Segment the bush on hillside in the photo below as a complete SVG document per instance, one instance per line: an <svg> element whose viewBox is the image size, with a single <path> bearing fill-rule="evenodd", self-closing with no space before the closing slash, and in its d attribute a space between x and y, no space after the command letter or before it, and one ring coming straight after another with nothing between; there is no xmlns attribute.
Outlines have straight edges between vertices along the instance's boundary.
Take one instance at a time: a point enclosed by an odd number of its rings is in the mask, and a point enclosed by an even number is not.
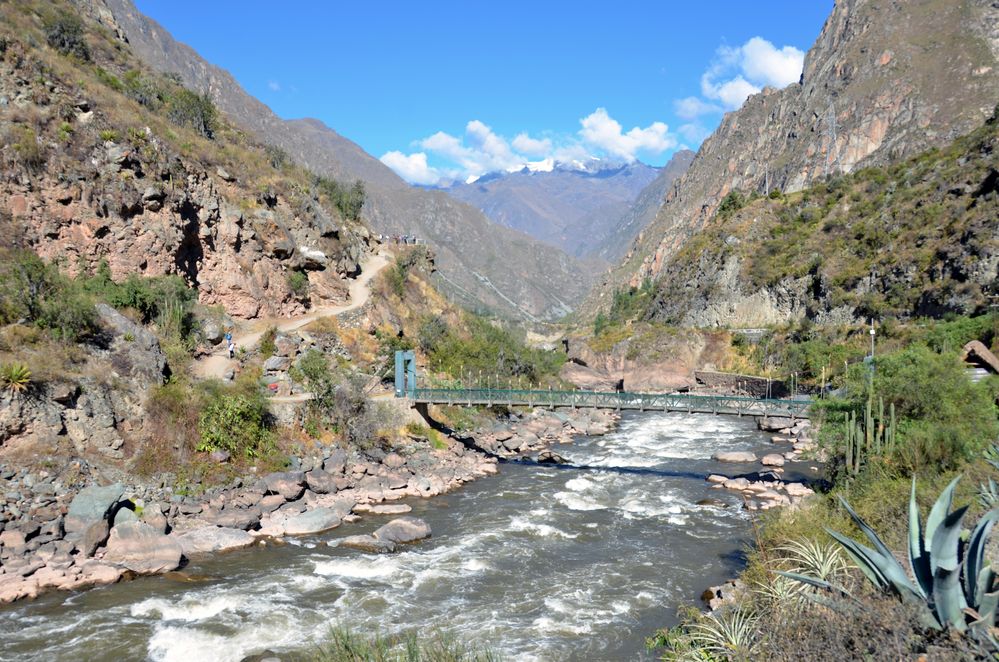
<svg viewBox="0 0 999 662"><path fill-rule="evenodd" d="M48 45L63 54L77 57L82 60L90 61L90 51L84 37L83 24L79 18L67 12L61 12L44 22L44 31Z"/></svg>
<svg viewBox="0 0 999 662"><path fill-rule="evenodd" d="M317 350L310 350L301 357L294 368L295 377L303 379L313 398L308 404L313 418L334 432L340 433L348 443L361 448L371 447L386 423L380 409L368 399L365 389L365 379L362 375L333 370L325 356Z"/></svg>
<svg viewBox="0 0 999 662"><path fill-rule="evenodd" d="M73 341L95 333L98 328L92 297L77 283L61 275L54 265L47 264L32 252L21 250L0 251L0 324L9 324L19 322L35 325L50 332L56 338Z"/></svg>
<svg viewBox="0 0 999 662"><path fill-rule="evenodd" d="M167 103L167 115L171 121L179 125L189 127L202 136L206 138L212 139L218 127L218 114L214 104L207 94L201 95L184 88L182 88L171 95Z"/></svg>
<svg viewBox="0 0 999 662"><path fill-rule="evenodd" d="M234 456L256 457L272 439L266 400L262 393L233 393L228 390L221 390L209 395L207 402L199 417L198 426L200 441L196 449L200 452L210 452L223 449Z"/></svg>

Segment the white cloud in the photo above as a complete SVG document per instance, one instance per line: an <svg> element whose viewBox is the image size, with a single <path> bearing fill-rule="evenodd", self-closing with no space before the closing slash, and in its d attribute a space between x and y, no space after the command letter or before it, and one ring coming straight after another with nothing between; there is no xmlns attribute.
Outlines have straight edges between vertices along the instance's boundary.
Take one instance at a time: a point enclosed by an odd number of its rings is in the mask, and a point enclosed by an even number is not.
<svg viewBox="0 0 999 662"><path fill-rule="evenodd" d="M399 151L389 151L380 158L381 162L390 168L409 183L425 185L435 184L441 177L440 171L428 165L426 154L421 152L407 155Z"/></svg>
<svg viewBox="0 0 999 662"><path fill-rule="evenodd" d="M752 37L742 48L742 69L748 78L766 85L782 88L799 80L803 68L804 52L794 47L788 46L778 49L770 42L760 37Z"/></svg>
<svg viewBox="0 0 999 662"><path fill-rule="evenodd" d="M585 143L598 148L610 155L630 162L636 159L637 152L642 151L660 153L676 145L676 140L669 134L667 125L661 122L654 122L645 128L635 127L623 134L621 124L610 117L605 108L599 108L581 121L582 128L579 133Z"/></svg>
<svg viewBox="0 0 999 662"><path fill-rule="evenodd" d="M704 126L695 122L680 125L677 131L682 138L692 144L697 145L710 135L711 131Z"/></svg>
<svg viewBox="0 0 999 662"><path fill-rule="evenodd" d="M675 112L681 119L692 120L703 115L720 112L721 108L717 105L706 101L695 96L692 96L677 100L674 103Z"/></svg>
<svg viewBox="0 0 999 662"><path fill-rule="evenodd" d="M267 85L270 90L274 92L280 92L282 88L281 84L277 81L273 80L269 80Z"/></svg>
<svg viewBox="0 0 999 662"><path fill-rule="evenodd" d="M552 140L548 138L540 139L531 138L526 132L517 135L512 142L512 147L519 152L531 156L549 156L552 151Z"/></svg>
<svg viewBox="0 0 999 662"><path fill-rule="evenodd" d="M553 163L583 162L595 158L607 157L617 160L634 161L640 152L657 154L676 146L677 141L663 122L654 122L645 128L635 127L624 133L620 124L610 116L603 107L580 120L582 128L575 136L568 135L534 138L526 132L519 133L511 141L500 135L482 121L474 120L467 123L463 135L457 137L441 130L412 144L421 151L409 154L398 151L389 151L380 160L411 184L438 184L442 179L459 179L467 181L492 172L518 170L528 165L532 170L549 169Z"/></svg>
<svg viewBox="0 0 999 662"><path fill-rule="evenodd" d="M759 92L765 85L781 88L799 80L803 66L804 52L792 46L778 48L762 37L755 36L739 47L722 46L717 51L714 59L701 78L701 91L704 99L689 97L675 102L677 115L684 119L694 119L698 116L715 112L738 109L750 95Z"/></svg>

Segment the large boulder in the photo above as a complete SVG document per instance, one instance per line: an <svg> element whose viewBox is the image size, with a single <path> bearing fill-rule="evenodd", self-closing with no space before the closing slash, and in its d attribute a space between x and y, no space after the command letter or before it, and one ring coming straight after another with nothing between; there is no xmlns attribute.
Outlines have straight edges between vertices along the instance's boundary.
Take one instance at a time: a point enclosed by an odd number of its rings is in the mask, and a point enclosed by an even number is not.
<svg viewBox="0 0 999 662"><path fill-rule="evenodd" d="M757 461L757 457L754 453L746 451L729 451L727 452L718 452L713 455L713 459L720 462L735 463L749 463Z"/></svg>
<svg viewBox="0 0 999 662"><path fill-rule="evenodd" d="M424 521L415 517L402 517L393 520L376 530L373 535L380 540L396 543L407 543L431 537L431 527Z"/></svg>
<svg viewBox="0 0 999 662"><path fill-rule="evenodd" d="M331 474L321 469L314 469L306 473L306 481L309 489L318 494L336 493L337 489L335 477Z"/></svg>
<svg viewBox="0 0 999 662"><path fill-rule="evenodd" d="M295 500L302 496L305 490L306 481L304 473L299 471L291 471L287 472L277 472L269 474L263 477L268 492L274 494L279 494L289 501Z"/></svg>
<svg viewBox="0 0 999 662"><path fill-rule="evenodd" d="M346 547L362 551L376 553L385 553L395 551L396 547L395 543L389 541L381 540L372 535L353 535L334 541L330 541L328 545L334 547Z"/></svg>
<svg viewBox="0 0 999 662"><path fill-rule="evenodd" d="M203 527L180 535L172 536L180 546L184 556L189 557L193 555L213 553L241 548L254 544L256 538L251 534L241 529L221 527Z"/></svg>
<svg viewBox="0 0 999 662"><path fill-rule="evenodd" d="M114 508L121 499L125 489L124 485L116 483L108 486L91 486L83 489L74 498L69 507L65 520L64 526L67 536L78 537L94 524L109 518Z"/></svg>
<svg viewBox="0 0 999 662"><path fill-rule="evenodd" d="M173 570L179 567L183 552L181 546L175 539L157 532L153 527L142 522L135 521L122 523L111 530L104 561L118 565L140 574L153 574Z"/></svg>
<svg viewBox="0 0 999 662"><path fill-rule="evenodd" d="M289 535L298 535L315 534L335 528L341 524L342 518L336 511L330 508L320 507L288 518L284 523L285 533Z"/></svg>

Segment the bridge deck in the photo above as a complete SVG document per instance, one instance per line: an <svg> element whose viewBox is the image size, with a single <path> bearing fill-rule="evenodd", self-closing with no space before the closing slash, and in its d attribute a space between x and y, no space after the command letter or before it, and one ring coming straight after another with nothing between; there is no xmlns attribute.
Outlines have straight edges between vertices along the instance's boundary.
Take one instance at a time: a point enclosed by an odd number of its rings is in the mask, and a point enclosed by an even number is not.
<svg viewBox="0 0 999 662"><path fill-rule="evenodd" d="M626 410L676 412L808 418L811 400L763 399L735 396L717 396L682 394L653 394L622 392L513 390L503 389L458 389L414 388L404 394L416 403L448 405L489 405L594 408Z"/></svg>

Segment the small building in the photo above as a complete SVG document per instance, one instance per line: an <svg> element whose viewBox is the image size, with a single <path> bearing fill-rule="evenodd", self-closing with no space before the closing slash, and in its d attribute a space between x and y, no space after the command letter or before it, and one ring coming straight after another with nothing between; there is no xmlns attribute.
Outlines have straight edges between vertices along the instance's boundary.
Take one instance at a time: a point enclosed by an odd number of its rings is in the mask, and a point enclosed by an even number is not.
<svg viewBox="0 0 999 662"><path fill-rule="evenodd" d="M999 375L999 359L982 342L975 340L966 344L963 349L962 358L971 380L976 383L990 375Z"/></svg>

